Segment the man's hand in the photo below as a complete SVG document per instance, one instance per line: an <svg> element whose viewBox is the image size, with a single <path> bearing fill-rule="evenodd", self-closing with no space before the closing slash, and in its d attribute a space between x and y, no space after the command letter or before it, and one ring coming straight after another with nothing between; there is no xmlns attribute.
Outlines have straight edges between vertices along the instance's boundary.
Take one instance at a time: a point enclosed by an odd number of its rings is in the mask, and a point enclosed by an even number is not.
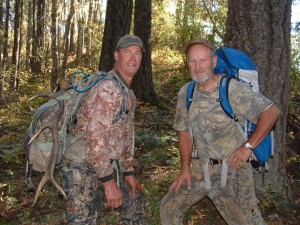
<svg viewBox="0 0 300 225"><path fill-rule="evenodd" d="M105 194L107 202L107 207L116 208L120 207L123 203L123 196L119 188L114 180L113 179L109 181L103 183L104 189L105 187Z"/></svg>
<svg viewBox="0 0 300 225"><path fill-rule="evenodd" d="M230 167L233 168L234 168L237 170L241 167L246 168L247 161L250 157L252 153L252 150L249 149L244 146L244 144L241 146L233 152L231 156L228 158L227 162L228 162Z"/></svg>
<svg viewBox="0 0 300 225"><path fill-rule="evenodd" d="M133 197L134 196L135 196L138 191L140 191L144 193L144 188L137 180L134 175L129 175L131 176L125 176L125 178L124 176L125 182L126 180L130 187L130 191Z"/></svg>
<svg viewBox="0 0 300 225"><path fill-rule="evenodd" d="M169 189L169 191L173 191L174 190L176 194L177 195L180 188L183 183L186 182L187 189L189 189L191 188L192 176L189 170L189 169L185 170L181 170L180 173L177 178L172 184Z"/></svg>

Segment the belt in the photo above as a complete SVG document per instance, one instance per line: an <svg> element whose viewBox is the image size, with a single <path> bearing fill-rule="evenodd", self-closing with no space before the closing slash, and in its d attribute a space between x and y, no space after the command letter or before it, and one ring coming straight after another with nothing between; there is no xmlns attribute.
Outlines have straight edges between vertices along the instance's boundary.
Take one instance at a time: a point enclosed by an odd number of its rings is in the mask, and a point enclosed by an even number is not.
<svg viewBox="0 0 300 225"><path fill-rule="evenodd" d="M223 162L223 161L221 158L220 160L216 159L209 158L209 161L211 165L222 164Z"/></svg>
<svg viewBox="0 0 300 225"><path fill-rule="evenodd" d="M216 159L209 158L209 161L211 165L222 164L223 164L223 160L221 158L220 160ZM250 160L249 159L245 162L249 162Z"/></svg>

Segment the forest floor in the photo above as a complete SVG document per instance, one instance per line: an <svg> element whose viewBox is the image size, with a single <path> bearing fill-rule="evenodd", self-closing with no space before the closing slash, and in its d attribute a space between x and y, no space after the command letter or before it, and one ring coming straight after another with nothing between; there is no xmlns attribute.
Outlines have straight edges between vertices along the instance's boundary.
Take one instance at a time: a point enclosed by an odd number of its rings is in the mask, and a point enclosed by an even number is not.
<svg viewBox="0 0 300 225"><path fill-rule="evenodd" d="M179 165L179 159L176 134L172 127L174 115L175 97L168 96L169 89L166 85L165 90L160 90L160 94L168 104L172 110L167 111L158 108L149 104L139 103L137 107L136 118L136 147L137 169L137 176L146 189L149 211L149 225L159 225L159 205L162 198L167 192L169 186L178 173ZM35 206L32 206L34 197L34 193L27 191L27 186L25 180L25 157L22 147L22 139L25 135L25 130L23 124L16 124L12 125L0 119L0 131L1 135L9 135L10 140L7 145L0 144L0 225L12 225L17 224L32 225L36 224L55 225L65 224L63 217L63 198L49 182L46 185ZM285 210L280 210L278 206L276 197L271 192L262 209L263 215L268 225L276 225L299 224L300 210L300 168L299 151L297 152L290 150L286 162L286 168L290 187L294 194L294 202L293 207ZM205 198L190 209L185 219L185 225L225 225L225 223L209 199ZM118 224L118 213L112 210L100 225ZM37 174L34 179L37 183L41 178L41 174ZM296 146L288 149L296 149L300 146ZM56 173L57 180L59 178Z"/></svg>

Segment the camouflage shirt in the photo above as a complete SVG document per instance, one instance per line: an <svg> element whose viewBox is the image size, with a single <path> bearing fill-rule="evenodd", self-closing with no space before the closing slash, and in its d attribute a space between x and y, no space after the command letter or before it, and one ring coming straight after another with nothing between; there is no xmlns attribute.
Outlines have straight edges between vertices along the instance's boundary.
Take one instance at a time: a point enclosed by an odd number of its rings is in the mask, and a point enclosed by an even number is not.
<svg viewBox="0 0 300 225"><path fill-rule="evenodd" d="M114 172L111 162L113 160L119 160L120 165L123 172L133 170L134 160L132 150L133 140L134 115L136 98L133 92L116 70L113 70L108 73L110 73L122 82L125 88L126 111L124 120L116 120L121 109L123 98L119 82L112 78L104 79L92 88L84 99L77 115L77 122L72 132L75 135L86 132L84 139L86 140L85 153L86 161L93 169L97 174L99 178L106 177Z"/></svg>
<svg viewBox="0 0 300 225"><path fill-rule="evenodd" d="M177 105L173 129L180 131L188 131L190 126L192 131L196 148L200 157L205 158L224 159L229 157L244 141L242 136L236 125L234 120L229 118L223 110L220 104L217 100L219 97L219 86L212 92L206 92L199 89L196 84L191 107L190 105L189 113L186 108L186 95L188 86L188 82L180 89ZM266 108L272 104L270 100L258 93L253 92L249 86L232 79L229 85L228 96L230 103L240 122L243 123L247 117L251 122L256 123L260 116Z"/></svg>

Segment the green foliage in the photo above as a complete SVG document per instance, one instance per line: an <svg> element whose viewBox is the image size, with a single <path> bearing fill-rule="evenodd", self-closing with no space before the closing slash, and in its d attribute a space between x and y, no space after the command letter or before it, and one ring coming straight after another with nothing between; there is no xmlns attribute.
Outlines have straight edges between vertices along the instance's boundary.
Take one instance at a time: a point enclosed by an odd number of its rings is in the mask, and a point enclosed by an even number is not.
<svg viewBox="0 0 300 225"><path fill-rule="evenodd" d="M172 11L174 8L174 4L172 0L161 1L159 0L155 0L154 2L153 0L152 11L152 27L155 27L155 29L152 29L152 47L154 51L163 49L166 46L170 46L168 47L172 50L176 50L178 36L176 33L176 28L174 23L172 22L175 20L175 16L174 11Z"/></svg>
<svg viewBox="0 0 300 225"><path fill-rule="evenodd" d="M20 164L24 162L21 160L24 153L24 150L22 146L18 146L13 149L7 150L3 150L1 154L0 153L0 158L6 163L18 163ZM9 170L8 170L10 174L13 174L13 172Z"/></svg>
<svg viewBox="0 0 300 225"><path fill-rule="evenodd" d="M182 49L186 43L195 37L206 37L214 43L220 41L222 42L225 31L226 20L227 16L227 1L225 0L220 1L212 0L208 1L186 0L178 0L176 7L176 30L180 37L178 44L178 47Z"/></svg>
<svg viewBox="0 0 300 225"><path fill-rule="evenodd" d="M146 196L147 196L147 200L149 205L149 214L150 212L148 223L150 225L155 225L160 224L160 216L159 218L160 212L160 208L159 210L160 203L163 193L161 193L161 189L160 184L154 183L144 183L147 189L148 193ZM152 193L156 193L155 195Z"/></svg>
<svg viewBox="0 0 300 225"><path fill-rule="evenodd" d="M269 188L264 196L260 196L259 199L261 203L261 207L264 208L269 208L274 207L278 210L279 210L279 206L282 201L285 197L285 195L284 194L280 192L276 192Z"/></svg>
<svg viewBox="0 0 300 225"><path fill-rule="evenodd" d="M300 163L300 156L299 155L295 155L293 156L288 158L287 163Z"/></svg>

